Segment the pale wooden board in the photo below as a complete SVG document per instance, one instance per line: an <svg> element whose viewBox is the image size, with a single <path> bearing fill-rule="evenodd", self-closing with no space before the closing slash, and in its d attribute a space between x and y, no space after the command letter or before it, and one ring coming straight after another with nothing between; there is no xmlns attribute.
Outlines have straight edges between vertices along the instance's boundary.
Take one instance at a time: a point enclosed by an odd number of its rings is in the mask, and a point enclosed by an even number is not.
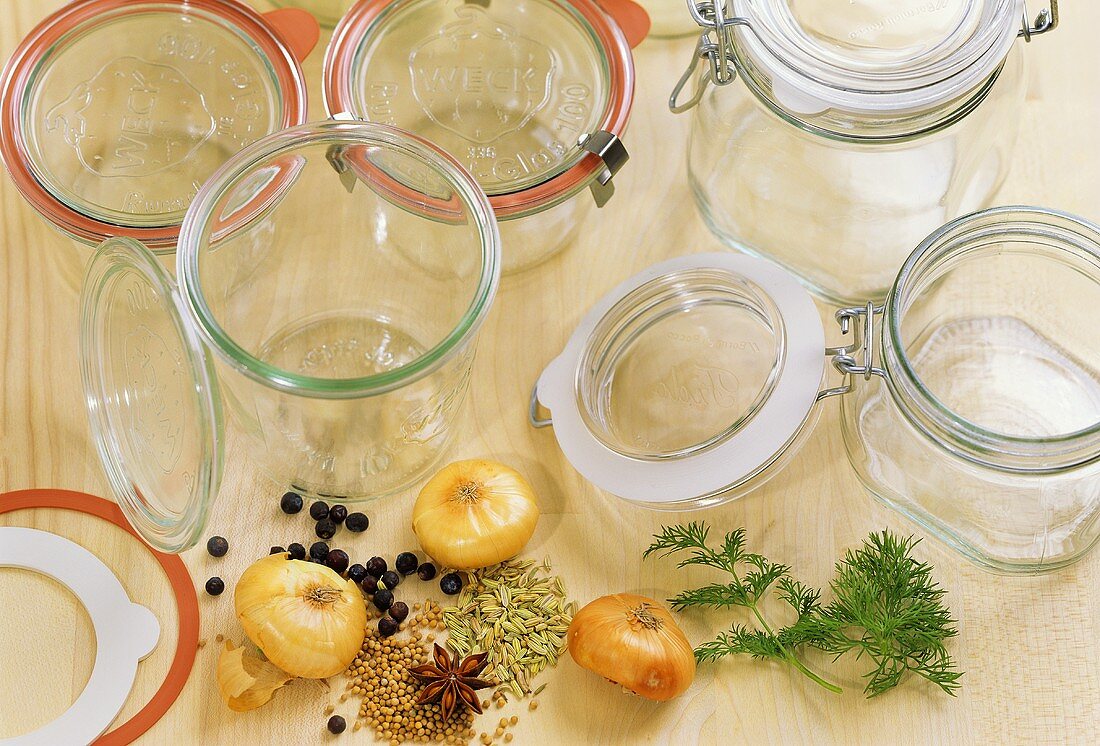
<svg viewBox="0 0 1100 746"><path fill-rule="evenodd" d="M628 697L566 660L550 676L538 713L521 712L516 743L961 743L1097 742L1100 738L1100 553L1055 576L1027 579L991 577L926 541L919 553L935 563L963 632L953 648L967 674L960 697L950 699L919 685L908 685L876 701L864 701L852 676L847 693L835 697L777 667L745 661L704 667L689 695L661 707ZM696 213L686 186L683 153L688 119L667 113L666 96L690 53L691 42L647 42L638 52L638 97L628 138L633 160L617 180L618 193L568 252L534 271L506 280L482 336L469 409L469 427L454 456L488 455L516 465L529 475L541 495L544 515L528 553L550 556L579 601L622 589L668 595L687 580L666 562L639 561L649 535L664 522L686 517L635 510L587 485L562 458L550 431L533 431L526 423L527 396L542 366L556 354L587 306L624 277L660 259L716 247ZM77 305L46 261L66 243L39 219L3 177L0 193L0 488L61 487L107 494L84 417L76 366ZM1032 81L1015 168L999 201L1045 204L1100 219L1100 147L1095 136L1100 115L1100 5L1065 2L1062 29L1025 49ZM835 557L876 528L912 528L864 495L846 463L834 402L828 404L812 438L785 472L751 497L701 515L721 530L746 525L753 547L796 568L806 582L825 583ZM12 735L54 718L73 700L89 672L95 644L82 609L50 580L0 569L0 736ZM147 743L303 743L324 741L322 707L334 699L315 684L299 684L279 694L277 703L250 715L232 715L215 693L213 637L220 632L239 637L227 595L218 600L201 597L202 635L210 639L176 707L143 739ZM234 542L229 557L214 561L200 548L184 555L198 585L216 571L232 583L247 563L271 545L305 537L307 521L288 522L276 510L277 486L263 483L231 448L228 475L210 527ZM0 517L1 525L26 525L56 531L90 547L116 569L133 598L150 606L164 622L165 640L143 668L124 718L135 712L159 684L175 641L174 608L162 575L120 531L79 515L20 513ZM414 546L409 525L411 494L371 506L372 530L347 544L357 555L393 554ZM4 0L0 6L0 56L6 57L37 20L61 3L57 0ZM686 620L695 641L732 620L730 614ZM306 66L316 95L320 53ZM362 732L343 736L346 743L371 740ZM1082 310L1082 323L1093 323L1094 310ZM416 583L402 589L411 601Z"/></svg>

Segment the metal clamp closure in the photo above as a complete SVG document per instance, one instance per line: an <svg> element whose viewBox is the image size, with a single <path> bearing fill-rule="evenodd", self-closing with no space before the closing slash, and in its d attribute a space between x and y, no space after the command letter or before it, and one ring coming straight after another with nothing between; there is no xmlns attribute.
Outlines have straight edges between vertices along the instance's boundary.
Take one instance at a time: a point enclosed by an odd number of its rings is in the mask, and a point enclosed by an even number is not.
<svg viewBox="0 0 1100 746"><path fill-rule="evenodd" d="M328 150L326 154L327 159L339 176L341 182L348 193L352 193L358 178L343 158L344 148L334 144ZM359 121L351 114L347 112L339 112L331 116L329 120L343 122L352 122Z"/></svg>
<svg viewBox="0 0 1100 746"><path fill-rule="evenodd" d="M602 129L594 133L582 135L577 144L584 150L597 156L603 163L603 167L590 186L597 207L602 208L610 199L614 193L613 177L629 159L629 155L624 145L616 135Z"/></svg>
<svg viewBox="0 0 1100 746"><path fill-rule="evenodd" d="M843 335L851 335L853 341L847 345L826 348L825 354L832 359L833 367L845 376L845 380L842 386L824 390L818 393L817 401L833 396L846 394L852 390L853 376L861 376L867 381L873 376L885 377L885 370L874 365L874 351L875 317L883 313L884 308L869 302L863 307L852 307L838 310L835 317Z"/></svg>
<svg viewBox="0 0 1100 746"><path fill-rule="evenodd" d="M1024 38L1026 42L1030 42L1032 37L1055 29L1059 24L1058 0L1049 0L1050 9L1044 8L1036 17L1034 25L1030 22L1025 1L1024 8L1022 26L1018 36Z"/></svg>
<svg viewBox="0 0 1100 746"><path fill-rule="evenodd" d="M533 428L540 429L551 426L553 422L552 418L548 417L541 417L540 413L543 409L540 404L538 397L538 388L537 383L532 388L529 405L529 422Z"/></svg>
<svg viewBox="0 0 1100 746"><path fill-rule="evenodd" d="M691 63L674 88L669 100L669 108L674 113L681 113L689 110L699 103L709 83L721 86L728 85L736 80L737 72L731 61L733 34L734 26L742 26L752 29L747 18L729 15L731 3L727 0L687 0L688 9L693 19L704 30L698 41ZM683 103L679 103L679 98L703 59L710 63L697 82L691 98Z"/></svg>

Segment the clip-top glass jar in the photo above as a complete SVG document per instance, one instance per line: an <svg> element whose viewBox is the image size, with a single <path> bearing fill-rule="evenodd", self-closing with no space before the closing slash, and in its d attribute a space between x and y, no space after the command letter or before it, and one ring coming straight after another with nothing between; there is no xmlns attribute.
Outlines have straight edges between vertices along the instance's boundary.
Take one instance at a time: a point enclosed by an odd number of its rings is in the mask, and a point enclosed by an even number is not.
<svg viewBox="0 0 1100 746"><path fill-rule="evenodd" d="M572 240L595 206L602 206L613 193L612 177L628 158L620 139L628 121L633 94L634 70L630 49L649 31L646 12L629 0L515 0L491 3L462 0L360 0L341 21L326 52L324 82L325 105L330 116L347 113L359 119L384 123L420 133L463 162L490 197L502 234L505 272L521 270L545 260Z"/></svg>
<svg viewBox="0 0 1100 746"><path fill-rule="evenodd" d="M303 123L307 117L306 88L300 64L318 40L317 24L307 13L290 9L261 15L235 0L150 0L144 3L115 0L76 0L43 20L19 45L0 78L0 155L22 196L53 225L75 241L75 251L56 253L58 270L76 287L94 247L109 236L136 238L171 263L183 215L205 179L233 153L273 131Z"/></svg>
<svg viewBox="0 0 1100 746"><path fill-rule="evenodd" d="M881 302L910 248L943 223L989 204L1010 169L1026 84L1016 40L1053 29L1058 20L1055 0L1032 27L1026 20L1023 0L859 0L855 3L823 0L688 0L689 11L704 30L695 57L669 102L675 112L695 107L688 156L689 177L695 200L708 227L728 246L775 261L795 273L808 288L831 303L848 304L871 298ZM678 99L691 82L700 58L704 65L691 99L682 105Z"/></svg>
<svg viewBox="0 0 1100 746"><path fill-rule="evenodd" d="M810 429L821 399L842 396L844 438L850 460L869 491L981 566L1001 572L1032 573L1056 569L1077 560L1100 539L1100 344L1079 311L1100 306L1100 229L1080 219L1047 210L1017 207L973 213L941 228L911 253L883 306L868 303L836 313L847 344L829 348L814 303L789 272L757 258L730 253L694 254L657 265L613 289L582 321L561 355L547 366L532 397L531 420L537 426L552 425L565 457L591 482L638 505L675 510L700 508L738 498L773 476ZM845 377L842 385L826 388L827 361ZM553 420L540 419L539 403L551 410Z"/></svg>
<svg viewBox="0 0 1100 746"><path fill-rule="evenodd" d="M337 501L380 497L403 489L429 470L448 446L464 403L478 333L500 281L500 240L486 196L459 163L424 140L380 124L330 122L277 132L237 153L202 186L183 220L177 258L178 285L145 248L131 238L105 241L90 265L82 296L82 369L93 434L113 490L124 512L146 540L166 552L187 549L199 538L221 478L225 433L223 410L230 412L254 461L282 487Z"/></svg>

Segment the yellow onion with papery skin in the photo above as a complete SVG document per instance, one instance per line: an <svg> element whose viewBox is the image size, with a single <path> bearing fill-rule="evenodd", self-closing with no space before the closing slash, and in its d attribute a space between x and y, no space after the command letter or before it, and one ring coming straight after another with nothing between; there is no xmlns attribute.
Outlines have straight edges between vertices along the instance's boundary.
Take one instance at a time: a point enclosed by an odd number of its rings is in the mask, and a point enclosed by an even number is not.
<svg viewBox="0 0 1100 746"><path fill-rule="evenodd" d="M413 528L422 547L431 557L444 566L458 570L469 571L489 566L516 556L532 536L540 514L532 487L519 472L503 464L481 459L456 462L444 467L422 488L413 509Z"/></svg>
<svg viewBox="0 0 1100 746"><path fill-rule="evenodd" d="M320 564L288 559L286 553L269 556L252 564L237 582L235 593L235 610L246 634L276 667L296 677L320 679L340 673L352 662L360 649L366 634L366 609L363 595L353 581L342 578L331 569Z"/></svg>
<svg viewBox="0 0 1100 746"><path fill-rule="evenodd" d="M696 665L692 647L668 610L655 600L632 594L616 594L598 598L579 610L572 620L567 632L568 650L576 663L642 697L657 701L672 699L687 690L694 678Z"/></svg>

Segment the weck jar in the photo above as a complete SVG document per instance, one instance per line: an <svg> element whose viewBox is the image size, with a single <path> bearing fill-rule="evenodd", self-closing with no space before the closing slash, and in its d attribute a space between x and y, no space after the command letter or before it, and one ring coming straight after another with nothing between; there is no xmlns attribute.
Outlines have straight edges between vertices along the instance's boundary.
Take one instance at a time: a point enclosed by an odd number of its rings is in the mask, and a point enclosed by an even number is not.
<svg viewBox="0 0 1100 746"><path fill-rule="evenodd" d="M692 63L669 102L675 112L694 107L688 157L689 179L695 201L709 229L729 247L775 261L791 271L818 296L838 305L883 299L906 255L921 239L946 221L989 205L1011 166L1026 86L1019 37L1030 38L1056 27L1057 1L1032 24L1027 21L1023 0L705 0L686 9L704 29Z"/></svg>
<svg viewBox="0 0 1100 746"><path fill-rule="evenodd" d="M135 239L110 239L95 253L82 294L82 371L94 439L118 503L145 539L163 551L182 551L200 538L208 509L218 491L229 432L277 486L331 501L353 501L390 495L414 483L436 463L460 426L479 329L491 305L500 277L500 239L486 195L454 159L420 138L382 124L330 121L276 132L236 153L203 185L183 218L176 261L178 282Z"/></svg>
<svg viewBox="0 0 1100 746"><path fill-rule="evenodd" d="M612 177L628 158L621 139L629 118L634 86L634 68L630 49L648 33L648 19L641 7L628 0L519 0L504 3L458 0L360 0L340 22L325 53L324 102L330 116L345 114L418 132L462 161L488 194L501 228L505 273L538 265L572 241L596 208L606 203L613 191Z"/></svg>
<svg viewBox="0 0 1100 746"><path fill-rule="evenodd" d="M0 82L0 155L17 188L34 209L71 240L50 255L69 286L76 288L95 246L108 237L127 237L140 241L171 265L183 215L205 179L232 154L271 132L305 122L307 114L306 86L300 64L317 41L317 23L306 13L291 9L261 15L236 0L77 0L47 17L23 40L7 64Z"/></svg>
<svg viewBox="0 0 1100 746"><path fill-rule="evenodd" d="M741 497L775 475L810 431L824 399L841 398L843 436L850 462L869 492L981 567L1003 573L1035 573L1058 569L1082 557L1100 538L1100 344L1080 309L1100 307L1100 229L1079 218L1040 208L1004 207L967 215L937 230L909 254L883 305L868 301L836 312L842 344L830 347L811 297L790 272L758 258L730 252L688 255L654 266L610 291L581 321L562 353L545 368L532 395L530 419L535 426L551 426L566 458L586 479L635 505L677 511L705 508Z"/></svg>

